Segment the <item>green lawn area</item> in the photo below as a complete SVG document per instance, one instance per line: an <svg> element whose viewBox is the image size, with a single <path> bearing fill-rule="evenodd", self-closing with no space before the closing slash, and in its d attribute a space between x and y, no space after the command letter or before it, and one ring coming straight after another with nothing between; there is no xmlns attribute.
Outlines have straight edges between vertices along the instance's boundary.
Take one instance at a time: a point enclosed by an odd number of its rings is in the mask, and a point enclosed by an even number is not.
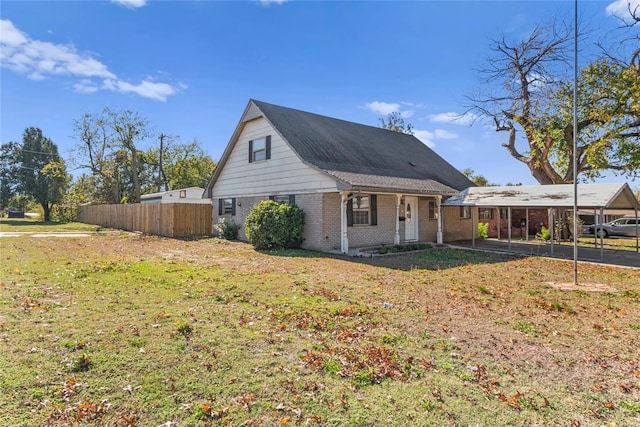
<svg viewBox="0 0 640 427"><path fill-rule="evenodd" d="M615 237L603 238L603 247L606 249L623 250L636 251L636 238ZM580 237L578 240L579 246L595 248L600 248L601 240L599 237L596 242L596 239L592 236L590 237Z"/></svg>
<svg viewBox="0 0 640 427"><path fill-rule="evenodd" d="M94 225L75 222L64 223L50 222L46 222L41 220L26 218L22 219L6 218L2 218L0 221L0 232L57 232L80 231L86 232L99 230L102 227Z"/></svg>
<svg viewBox="0 0 640 427"><path fill-rule="evenodd" d="M256 252L247 244L208 239L189 241L127 234L69 238L7 237L0 239L0 426L120 426L299 425L344 426L387 425L508 426L519 425L640 426L640 270L580 263L581 277L616 288L618 292L558 291L546 283L573 280L573 263L534 257L524 258L451 249L437 249L374 259L337 257L310 251Z"/></svg>

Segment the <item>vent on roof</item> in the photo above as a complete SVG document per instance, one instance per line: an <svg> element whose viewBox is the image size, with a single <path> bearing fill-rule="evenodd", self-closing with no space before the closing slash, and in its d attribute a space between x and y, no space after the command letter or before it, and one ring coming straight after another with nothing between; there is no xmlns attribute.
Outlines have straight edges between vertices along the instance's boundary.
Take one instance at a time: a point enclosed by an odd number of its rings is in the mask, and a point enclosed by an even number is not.
<svg viewBox="0 0 640 427"><path fill-rule="evenodd" d="M416 165L416 164L410 161L408 162L411 166L415 167Z"/></svg>

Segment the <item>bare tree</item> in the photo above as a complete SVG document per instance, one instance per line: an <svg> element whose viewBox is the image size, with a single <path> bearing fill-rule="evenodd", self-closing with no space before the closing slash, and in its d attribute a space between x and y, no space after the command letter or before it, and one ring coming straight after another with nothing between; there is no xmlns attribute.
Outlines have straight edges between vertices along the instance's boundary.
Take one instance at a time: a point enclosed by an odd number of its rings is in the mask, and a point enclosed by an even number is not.
<svg viewBox="0 0 640 427"><path fill-rule="evenodd" d="M579 111L577 152L573 154L573 127L571 79L566 75L571 68L569 59L573 30L565 24L555 24L548 27L537 27L524 41L511 43L504 36L494 41L486 67L478 71L483 81L483 90L469 97L468 111L491 121L497 131L508 133L508 140L502 144L512 157L528 166L533 177L541 184L571 183L576 179L570 166L575 154L578 164L578 173L588 178L596 178L605 170L613 170L633 176L637 175L640 162L640 147L637 142L639 125L636 114L639 85L637 79L627 73L624 68L605 60L593 61L581 70L579 93Z"/></svg>

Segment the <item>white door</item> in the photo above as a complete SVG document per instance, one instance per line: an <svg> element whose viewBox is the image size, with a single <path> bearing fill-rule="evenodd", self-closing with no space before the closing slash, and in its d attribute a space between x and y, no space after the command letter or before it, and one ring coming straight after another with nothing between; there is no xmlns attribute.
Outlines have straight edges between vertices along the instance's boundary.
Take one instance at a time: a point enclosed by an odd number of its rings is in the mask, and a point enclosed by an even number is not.
<svg viewBox="0 0 640 427"><path fill-rule="evenodd" d="M418 201L417 197L405 197L405 241L414 241L418 240Z"/></svg>

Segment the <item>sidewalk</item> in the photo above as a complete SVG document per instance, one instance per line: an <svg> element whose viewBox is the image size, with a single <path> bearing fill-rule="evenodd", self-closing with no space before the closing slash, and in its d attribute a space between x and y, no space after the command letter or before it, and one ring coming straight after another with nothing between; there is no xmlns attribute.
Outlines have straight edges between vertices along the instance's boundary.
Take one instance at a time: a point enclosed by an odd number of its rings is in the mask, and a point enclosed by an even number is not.
<svg viewBox="0 0 640 427"><path fill-rule="evenodd" d="M475 247L473 247L471 242L463 242L454 244L457 246L482 250L505 252L536 256L541 256L573 260L573 245L566 243L553 245L553 253L551 253L551 244L538 241L532 241L512 240L510 246L508 241L504 240L491 239L475 240ZM589 248L578 246L578 260L598 263L630 267L640 268L640 254L634 251L605 249L601 252L600 248Z"/></svg>

